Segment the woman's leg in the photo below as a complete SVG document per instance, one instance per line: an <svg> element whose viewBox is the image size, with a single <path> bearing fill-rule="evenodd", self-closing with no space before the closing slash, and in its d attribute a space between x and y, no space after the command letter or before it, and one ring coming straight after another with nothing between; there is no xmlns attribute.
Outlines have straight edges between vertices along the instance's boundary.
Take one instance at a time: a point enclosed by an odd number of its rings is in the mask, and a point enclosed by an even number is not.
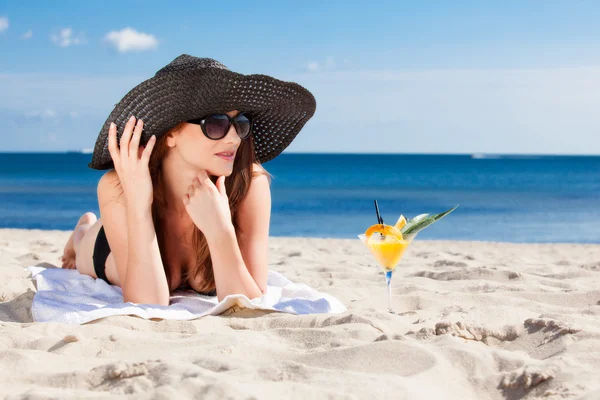
<svg viewBox="0 0 600 400"><path fill-rule="evenodd" d="M62 268L72 269L76 268L76 258L82 239L90 229L96 222L97 218L95 214L91 212L87 212L81 216L78 222L68 240L66 246L65 244L63 255L59 258L62 262Z"/></svg>

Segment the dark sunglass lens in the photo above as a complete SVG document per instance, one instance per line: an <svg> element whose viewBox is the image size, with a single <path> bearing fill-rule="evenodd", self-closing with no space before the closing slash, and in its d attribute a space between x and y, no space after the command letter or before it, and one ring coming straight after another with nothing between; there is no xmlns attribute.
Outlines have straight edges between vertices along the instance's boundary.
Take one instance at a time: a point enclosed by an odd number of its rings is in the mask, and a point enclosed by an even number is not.
<svg viewBox="0 0 600 400"><path fill-rule="evenodd" d="M239 136L243 139L244 139L249 136L251 127L251 123L247 116L246 116L242 114L236 118L236 129L238 133Z"/></svg>
<svg viewBox="0 0 600 400"><path fill-rule="evenodd" d="M209 137L213 139L219 139L225 136L227 132L229 124L229 120L226 115L219 114L215 114L210 116L206 118L205 123L206 132Z"/></svg>

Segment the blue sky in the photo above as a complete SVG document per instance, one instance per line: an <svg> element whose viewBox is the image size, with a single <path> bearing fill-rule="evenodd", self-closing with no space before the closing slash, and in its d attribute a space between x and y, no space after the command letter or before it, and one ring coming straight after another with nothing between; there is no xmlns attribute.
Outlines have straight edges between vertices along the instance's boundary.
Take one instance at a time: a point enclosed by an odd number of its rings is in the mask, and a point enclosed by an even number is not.
<svg viewBox="0 0 600 400"><path fill-rule="evenodd" d="M425 1L421 2L285 1L222 2L174 1L46 1L0 0L0 136L12 138L0 142L0 151L58 151L93 147L96 136L112 107L126 92L182 53L214 58L240 73L263 73L300 83L312 91L317 100L317 112L289 148L290 152L496 153L543 154L600 154L600 6L595 1Z"/></svg>

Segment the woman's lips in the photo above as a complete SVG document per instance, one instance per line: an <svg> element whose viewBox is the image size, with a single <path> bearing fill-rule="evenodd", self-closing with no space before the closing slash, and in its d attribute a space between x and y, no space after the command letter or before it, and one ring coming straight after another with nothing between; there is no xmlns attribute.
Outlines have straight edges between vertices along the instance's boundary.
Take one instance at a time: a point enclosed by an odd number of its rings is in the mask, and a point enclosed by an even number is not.
<svg viewBox="0 0 600 400"><path fill-rule="evenodd" d="M221 153L217 153L216 155L225 160L231 162L234 160L235 154L236 153L228 152L223 152Z"/></svg>

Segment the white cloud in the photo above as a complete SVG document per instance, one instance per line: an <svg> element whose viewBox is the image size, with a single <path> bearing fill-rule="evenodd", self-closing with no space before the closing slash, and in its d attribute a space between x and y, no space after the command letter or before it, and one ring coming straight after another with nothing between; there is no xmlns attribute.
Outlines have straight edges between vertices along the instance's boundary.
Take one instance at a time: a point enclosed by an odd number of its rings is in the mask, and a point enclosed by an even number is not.
<svg viewBox="0 0 600 400"><path fill-rule="evenodd" d="M334 69L336 65L333 57L327 57L325 64L325 69Z"/></svg>
<svg viewBox="0 0 600 400"><path fill-rule="evenodd" d="M30 39L33 35L33 34L32 30L28 30L28 31L24 33L21 37L21 38L25 40Z"/></svg>
<svg viewBox="0 0 600 400"><path fill-rule="evenodd" d="M321 63L316 61L312 61L308 63L306 67L309 72L314 72L327 71L334 70L336 67L336 63L334 57L328 56L330 57L327 57L324 63Z"/></svg>
<svg viewBox="0 0 600 400"><path fill-rule="evenodd" d="M105 36L105 40L109 42L113 46L121 53L124 53L134 51L143 51L157 48L158 44L158 40L153 35L139 32L131 28L125 28L120 31L111 31Z"/></svg>
<svg viewBox="0 0 600 400"><path fill-rule="evenodd" d="M92 148L99 132L114 106L131 88L148 78L147 75L98 75L63 73L0 73L0 133L10 131L15 133L12 141L0 143L0 151L63 151L67 149ZM56 142L47 141L39 143L39 136L53 132L58 133Z"/></svg>
<svg viewBox="0 0 600 400"><path fill-rule="evenodd" d="M289 152L331 152L450 153L583 154L600 154L600 115L597 111L600 103L600 66L584 68L507 69L329 71L276 76L282 80L297 82L309 89L316 97L318 110L289 148ZM0 150L35 150L91 147L113 106L133 87L148 77L144 75L87 75L27 73L13 74L0 74L0 105L0 132L9 129L14 132L14 141L0 143ZM60 132L57 142L32 149L31 145L42 132ZM46 114L47 118L24 117L26 113ZM77 112L77 119L72 119L70 112Z"/></svg>
<svg viewBox="0 0 600 400"><path fill-rule="evenodd" d="M306 128L290 146L290 151L348 152L436 153L594 154L600 154L600 141L596 138L600 130L600 115L597 111L600 100L600 67L589 68L420 70L329 71L279 77L284 80L297 82L308 88L318 101L316 115L307 123Z"/></svg>
<svg viewBox="0 0 600 400"><path fill-rule="evenodd" d="M53 42L61 47L69 47L69 46L82 44L86 41L81 37L73 37L73 33L71 28L63 28L58 35L52 35L51 38Z"/></svg>
<svg viewBox="0 0 600 400"><path fill-rule="evenodd" d="M308 71L312 72L316 72L320 69L319 68L318 62L309 62L307 67Z"/></svg>
<svg viewBox="0 0 600 400"><path fill-rule="evenodd" d="M26 118L41 119L45 119L56 118L57 116L56 112L54 110L50 109L47 109L43 110L36 110L25 113Z"/></svg>
<svg viewBox="0 0 600 400"><path fill-rule="evenodd" d="M4 31L8 30L9 26L9 22L8 17L2 16L0 16L0 33Z"/></svg>

